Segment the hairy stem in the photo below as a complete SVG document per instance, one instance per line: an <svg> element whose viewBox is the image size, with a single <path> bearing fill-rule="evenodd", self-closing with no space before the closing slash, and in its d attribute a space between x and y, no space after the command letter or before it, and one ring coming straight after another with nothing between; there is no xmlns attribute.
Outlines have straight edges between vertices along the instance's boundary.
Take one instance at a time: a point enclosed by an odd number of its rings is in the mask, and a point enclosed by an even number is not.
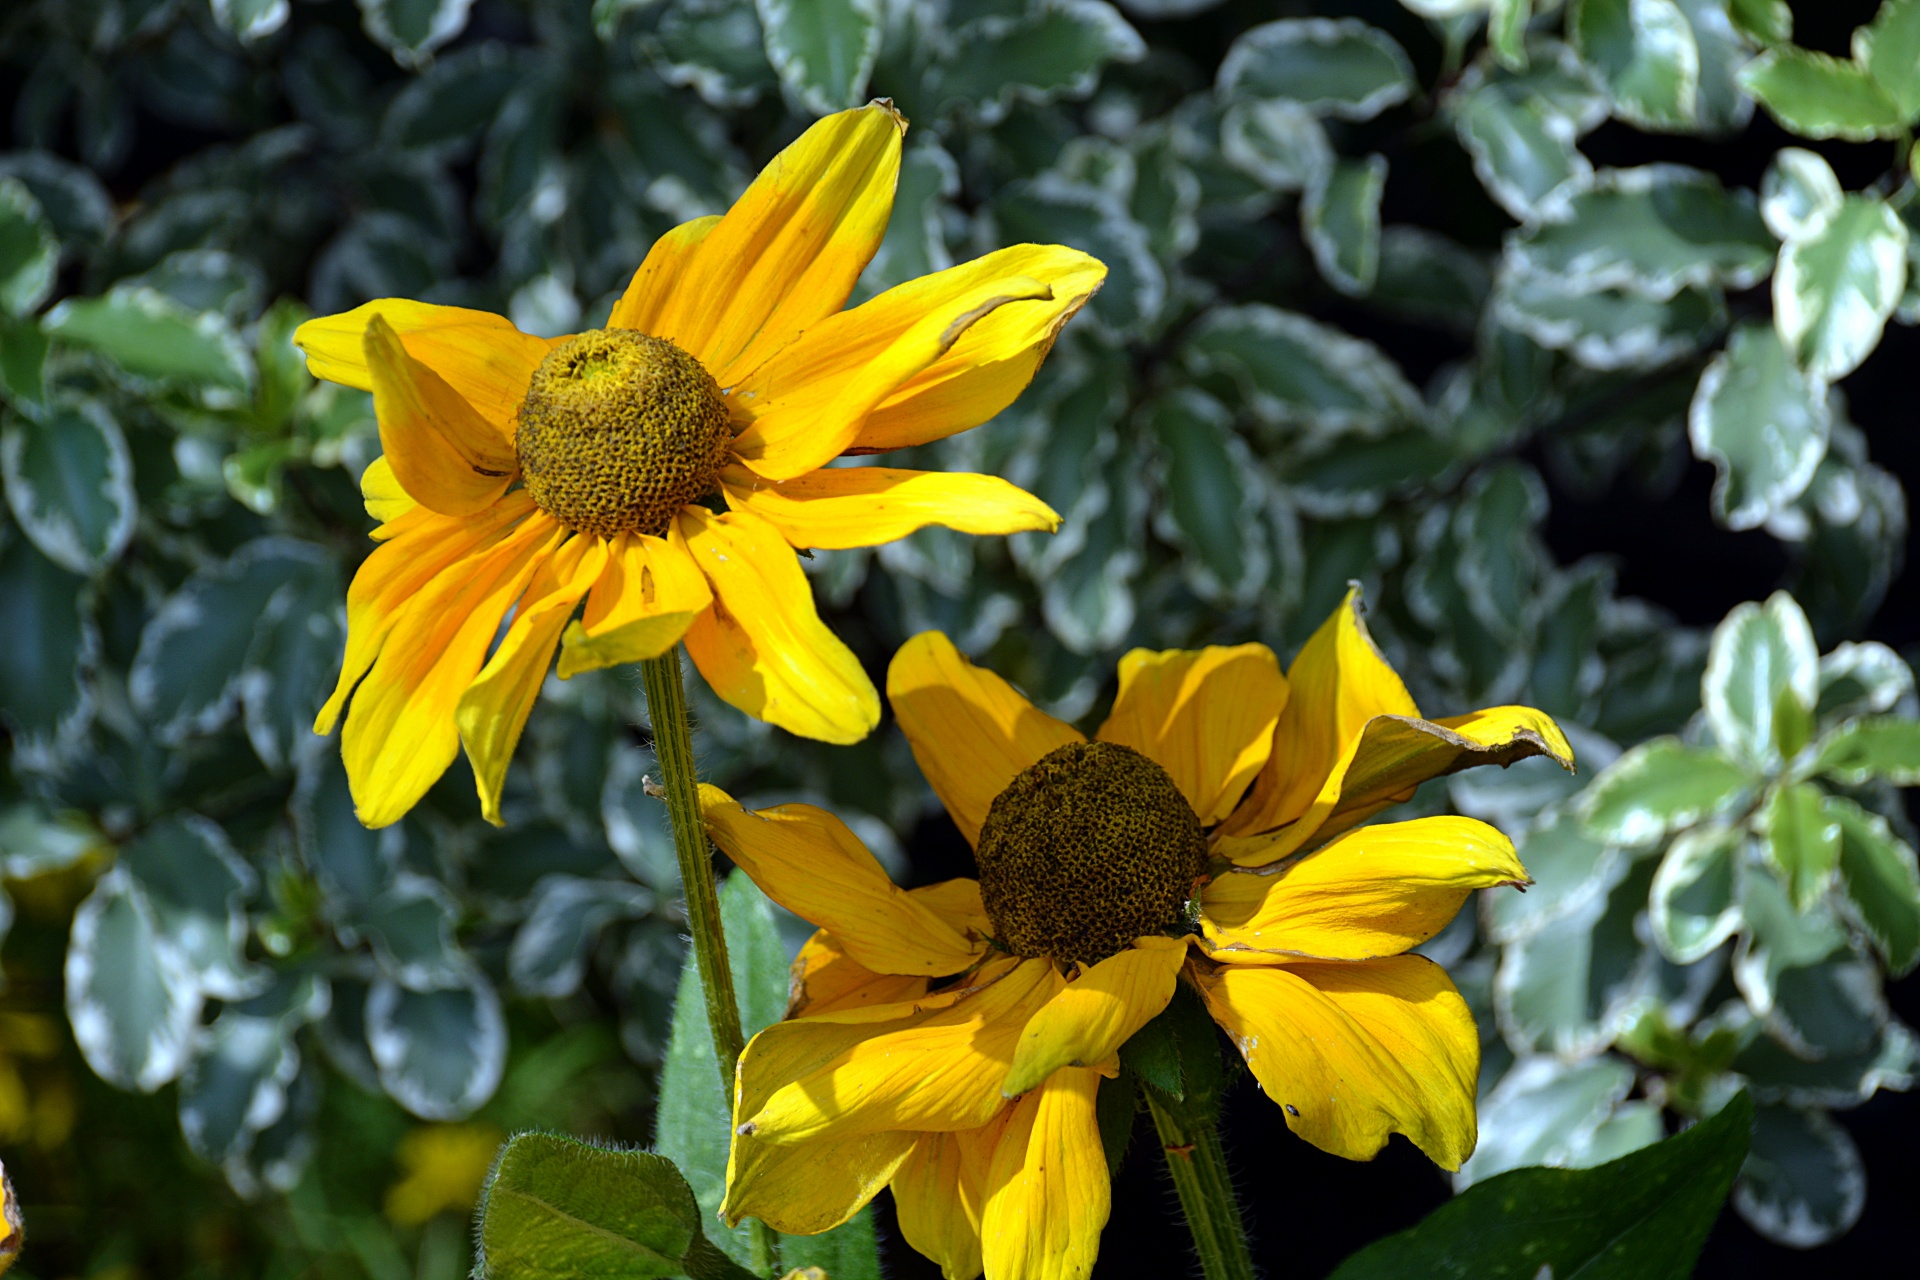
<svg viewBox="0 0 1920 1280"><path fill-rule="evenodd" d="M736 1066L745 1044L720 915L711 856L698 801L690 724L677 647L641 664L656 755L659 762L686 905L686 912L710 1028L726 1092L731 1103Z"/></svg>
<svg viewBox="0 0 1920 1280"><path fill-rule="evenodd" d="M1149 1085L1144 1090L1161 1146L1207 1280L1253 1280L1253 1268L1241 1216L1232 1190L1215 1122L1194 1123L1174 1104Z"/></svg>
<svg viewBox="0 0 1920 1280"><path fill-rule="evenodd" d="M710 850L699 808L691 732L678 646L641 664L656 754L660 767L686 905L686 912L712 1040L731 1116L736 1070L745 1042L719 908ZM779 1259L777 1235L758 1219L748 1219L752 1264L761 1275L771 1274Z"/></svg>

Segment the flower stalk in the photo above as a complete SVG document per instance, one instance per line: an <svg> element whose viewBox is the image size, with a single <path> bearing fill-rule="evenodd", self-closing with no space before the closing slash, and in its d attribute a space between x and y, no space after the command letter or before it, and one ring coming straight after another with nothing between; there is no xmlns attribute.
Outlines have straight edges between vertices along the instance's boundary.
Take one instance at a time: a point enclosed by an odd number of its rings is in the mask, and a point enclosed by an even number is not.
<svg viewBox="0 0 1920 1280"><path fill-rule="evenodd" d="M1227 1171L1216 1122L1193 1120L1151 1086L1143 1087L1164 1155L1207 1280L1253 1280L1254 1273L1242 1220Z"/></svg>
<svg viewBox="0 0 1920 1280"><path fill-rule="evenodd" d="M684 894L688 922L711 1033L730 1109L737 1065L745 1043L720 913L711 855L698 801L690 724L677 645L666 652L641 664L648 709Z"/></svg>

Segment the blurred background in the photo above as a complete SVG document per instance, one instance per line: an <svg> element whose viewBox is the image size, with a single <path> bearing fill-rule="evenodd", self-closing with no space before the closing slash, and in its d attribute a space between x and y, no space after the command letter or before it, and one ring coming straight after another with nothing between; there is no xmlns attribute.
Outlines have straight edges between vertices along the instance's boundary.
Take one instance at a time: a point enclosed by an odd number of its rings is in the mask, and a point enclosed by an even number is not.
<svg viewBox="0 0 1920 1280"><path fill-rule="evenodd" d="M26 1207L28 1277L456 1277L470 1267L469 1211L499 1140L532 1126L672 1148L710 1208L720 1171L653 1118L696 1046L674 1026L683 926L637 672L550 681L510 775L505 829L482 823L464 761L396 828L359 828L334 743L309 732L339 666L345 584L370 545L355 481L380 448L367 395L310 380L288 337L300 320L392 295L493 310L544 336L598 326L656 235L729 204L760 165L820 113L887 95L912 122L891 229L854 299L1009 242L1059 241L1097 254L1112 273L1023 398L995 422L894 464L1003 473L1067 516L1060 535L982 541L931 529L878 551L817 553L807 566L823 611L877 678L904 637L937 627L1065 718L1097 725L1125 649L1263 640L1287 659L1358 579L1373 632L1429 716L1524 701L1560 717L1583 764L1572 779L1540 763L1434 781L1394 817L1459 810L1512 833L1539 885L1471 908L1427 950L1454 971L1483 1024L1481 1151L1451 1179L1398 1140L1371 1165L1322 1156L1245 1080L1229 1104L1226 1141L1265 1270L1314 1276L1477 1179L1523 1164L1591 1165L1656 1139L1747 1086L1761 1104L1754 1153L1700 1265L1704 1276L1840 1273L1914 1255L1915 1038L1920 912L1911 811L1884 770L1799 768L1706 670L1713 643L1745 669L1775 654L1807 696L1808 735L1848 735L1863 717L1912 718L1920 632L1906 492L1920 477L1914 398L1920 219L1909 152L1920 101L1874 88L1873 0L1794 7L1762 0L819 0L11 0L0 13L0 602L0 1153ZM972 873L970 857L890 723L853 749L796 741L716 703L693 678L702 774L751 804L803 797L835 808L907 884ZM1099 1275L1181 1274L1191 1256L1149 1135L1121 1164ZM1828 861L1810 865L1781 815L1803 802L1833 817ZM884 1196L872 1213L890 1275L937 1274L896 1239ZM752 936L798 946L806 927L736 893Z"/></svg>

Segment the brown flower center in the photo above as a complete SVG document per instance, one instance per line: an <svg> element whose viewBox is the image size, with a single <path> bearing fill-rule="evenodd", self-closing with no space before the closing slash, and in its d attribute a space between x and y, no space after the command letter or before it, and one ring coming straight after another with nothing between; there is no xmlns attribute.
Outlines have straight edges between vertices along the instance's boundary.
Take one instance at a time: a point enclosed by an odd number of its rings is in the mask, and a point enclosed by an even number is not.
<svg viewBox="0 0 1920 1280"><path fill-rule="evenodd" d="M1093 963L1124 950L1138 936L1163 933L1175 924L1206 864L1206 840L1194 811L1161 766L1131 748L1102 741L1060 746L1017 775L990 807L976 851L984 904L1000 942L1017 955Z"/></svg>
<svg viewBox="0 0 1920 1280"><path fill-rule="evenodd" d="M623 533L664 534L678 509L714 491L732 439L727 408L715 381L699 362L671 342L630 330L606 329L581 333L551 350L534 375L519 415L515 444L529 497L542 509L573 530L610 537Z"/></svg>

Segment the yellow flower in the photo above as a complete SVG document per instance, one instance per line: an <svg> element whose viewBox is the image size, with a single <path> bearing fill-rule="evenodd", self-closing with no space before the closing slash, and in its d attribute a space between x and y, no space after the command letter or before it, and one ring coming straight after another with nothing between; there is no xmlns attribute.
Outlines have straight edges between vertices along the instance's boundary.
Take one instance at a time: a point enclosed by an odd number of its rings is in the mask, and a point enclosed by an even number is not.
<svg viewBox="0 0 1920 1280"><path fill-rule="evenodd" d="M384 1207L387 1218L400 1225L421 1225L442 1212L470 1215L479 1197L480 1190L504 1139L504 1134L484 1124L448 1124L417 1128L404 1135L396 1151L396 1160L406 1172L387 1191Z"/></svg>
<svg viewBox="0 0 1920 1280"><path fill-rule="evenodd" d="M896 287L851 310L841 310L888 224L906 122L884 101L820 120L770 163L728 213L683 224L655 243L603 330L552 340L525 335L494 314L389 298L304 324L294 336L315 376L372 391L384 454L361 480L380 543L351 584L344 669L314 728L330 733L351 691L342 748L361 820L378 827L402 817L466 746L487 818L496 822L506 767L557 645L560 676L658 656L681 640L717 695L744 711L801 735L839 744L859 740L878 722L878 696L853 654L820 622L794 548L853 548L888 542L930 523L984 535L1057 528L1059 517L1036 498L993 476L826 465L840 455L877 453L937 440L990 419L1022 391L1062 327L1104 280L1102 263L1062 246L1019 245Z"/></svg>
<svg viewBox="0 0 1920 1280"><path fill-rule="evenodd" d="M5 1275L19 1255L24 1244L24 1223L11 1182L6 1173L4 1164L0 1164L0 1275Z"/></svg>
<svg viewBox="0 0 1920 1280"><path fill-rule="evenodd" d="M1443 928L1474 889L1528 881L1509 841L1487 824L1450 816L1352 828L1426 779L1472 764L1546 753L1571 766L1565 738L1542 713L1503 707L1450 721L1426 722L1368 638L1351 595L1283 674L1264 645L1126 654L1113 710L1091 742L967 660L938 632L910 639L890 665L888 697L926 777L976 851L981 877L902 891L836 817L804 804L748 812L712 786L701 789L708 834L774 900L820 927L795 960L789 1018L756 1035L740 1063L725 1217L758 1216L783 1232L829 1230L890 1184L904 1236L954 1280L1085 1277L1109 1208L1109 1181L1094 1112L1099 1079L1117 1074L1117 1049L1166 1006L1184 975L1298 1134L1328 1152L1365 1160L1399 1131L1445 1168L1457 1168L1474 1147L1478 1038L1468 1009L1441 968L1407 952ZM1197 895L1199 934L1182 923Z"/></svg>

